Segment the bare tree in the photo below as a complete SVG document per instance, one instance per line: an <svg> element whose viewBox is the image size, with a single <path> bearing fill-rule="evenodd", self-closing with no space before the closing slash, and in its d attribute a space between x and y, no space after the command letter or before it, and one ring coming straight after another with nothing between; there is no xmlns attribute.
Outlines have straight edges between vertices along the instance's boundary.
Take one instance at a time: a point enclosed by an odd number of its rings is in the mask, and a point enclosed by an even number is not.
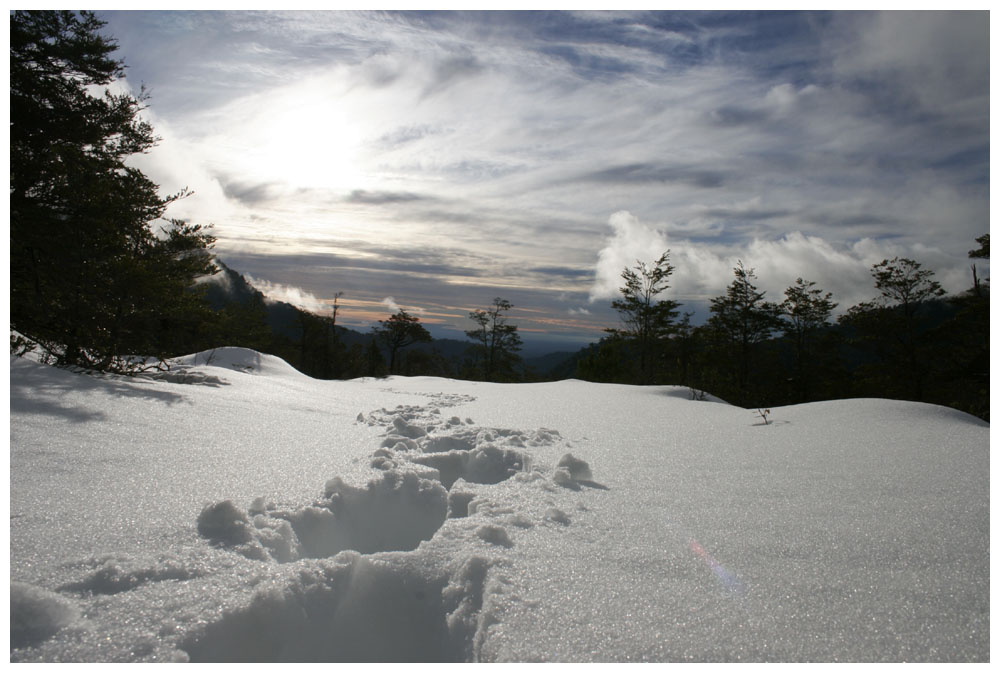
<svg viewBox="0 0 1000 673"><path fill-rule="evenodd" d="M521 348L522 340L517 331L517 326L509 323L506 314L514 307L508 300L497 297L489 308L470 311L469 318L478 325L475 329L466 331L467 336L477 342L474 350L481 360L484 379L490 381L513 376L513 366L520 359L517 353Z"/></svg>

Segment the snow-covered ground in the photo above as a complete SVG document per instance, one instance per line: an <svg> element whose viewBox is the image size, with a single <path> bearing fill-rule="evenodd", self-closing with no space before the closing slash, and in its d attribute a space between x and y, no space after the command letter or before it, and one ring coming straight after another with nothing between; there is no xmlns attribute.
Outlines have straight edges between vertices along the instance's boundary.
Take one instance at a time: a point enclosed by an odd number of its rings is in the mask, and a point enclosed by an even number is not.
<svg viewBox="0 0 1000 673"><path fill-rule="evenodd" d="M11 659L15 661L921 661L989 660L989 424L954 410L922 404L870 399L826 402L772 409L767 426L757 413L714 400L694 402L685 388L603 385L580 382L504 385L427 378L339 381L310 380L276 358L233 348L181 359L165 376L95 378L12 357L10 478Z"/></svg>

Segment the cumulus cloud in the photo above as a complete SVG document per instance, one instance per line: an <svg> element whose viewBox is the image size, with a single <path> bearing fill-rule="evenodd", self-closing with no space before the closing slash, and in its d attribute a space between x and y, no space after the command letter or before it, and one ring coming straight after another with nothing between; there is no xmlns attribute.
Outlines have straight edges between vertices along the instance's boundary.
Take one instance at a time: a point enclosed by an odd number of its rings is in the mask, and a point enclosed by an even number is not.
<svg viewBox="0 0 1000 673"><path fill-rule="evenodd" d="M747 245L725 247L680 239L668 241L667 233L644 224L627 210L613 214L608 223L612 231L599 253L595 272L596 278L590 292L590 301L613 299L619 296L622 271L640 261L650 264L664 251L670 250L670 261L675 269L666 295L682 301L703 301L722 294L733 279L733 270L739 262L755 271L758 288L766 291L768 300L781 301L785 290L799 278L814 282L825 291L832 292L841 310L874 297L875 292L870 271L873 264L898 256L913 258L936 272L939 280L952 291L957 291L970 284L967 268L948 267L948 256L938 249L921 245L903 245L896 241L865 238L846 244L834 244L821 237L794 232L772 239L754 237Z"/></svg>
<svg viewBox="0 0 1000 673"><path fill-rule="evenodd" d="M669 248L665 234L642 224L639 219L627 211L618 211L609 217L608 224L613 231L606 241L605 246L599 251L594 280L589 294L591 302L618 296L623 269L633 267L638 260L648 264L654 261Z"/></svg>
<svg viewBox="0 0 1000 673"><path fill-rule="evenodd" d="M398 313L401 309L392 296L384 298L381 302L381 304L390 310L393 314Z"/></svg>
<svg viewBox="0 0 1000 673"><path fill-rule="evenodd" d="M261 292L267 300L278 302L284 302L306 311L319 314L325 314L331 311L329 304L311 293L298 287L272 282L254 277L247 274L243 274L249 284Z"/></svg>

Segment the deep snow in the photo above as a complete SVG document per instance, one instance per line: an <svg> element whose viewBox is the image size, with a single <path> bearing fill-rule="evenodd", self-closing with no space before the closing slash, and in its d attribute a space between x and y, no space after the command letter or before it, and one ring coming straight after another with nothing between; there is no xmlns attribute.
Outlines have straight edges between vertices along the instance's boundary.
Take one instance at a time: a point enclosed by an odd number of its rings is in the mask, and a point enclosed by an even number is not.
<svg viewBox="0 0 1000 673"><path fill-rule="evenodd" d="M685 388L602 385L579 382L509 385L401 377L340 382L310 380L276 358L236 348L180 358L169 373L135 378L97 377L56 369L22 358L11 358L11 660L16 661L987 661L989 657L989 425L943 407L885 400L845 400L772 409L767 426L756 412L713 401L693 401Z"/></svg>

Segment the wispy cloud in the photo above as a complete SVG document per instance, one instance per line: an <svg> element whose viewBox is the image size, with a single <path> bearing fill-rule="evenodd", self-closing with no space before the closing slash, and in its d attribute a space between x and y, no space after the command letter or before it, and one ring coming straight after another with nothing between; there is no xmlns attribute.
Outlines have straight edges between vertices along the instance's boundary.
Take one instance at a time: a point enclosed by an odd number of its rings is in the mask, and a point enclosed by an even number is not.
<svg viewBox="0 0 1000 673"><path fill-rule="evenodd" d="M278 302L284 302L309 312L320 314L325 314L331 312L330 304L309 292L298 287L287 285L253 277L247 274L243 274L247 281L264 295L267 300Z"/></svg>
<svg viewBox="0 0 1000 673"><path fill-rule="evenodd" d="M345 199L346 202L357 204L384 205L389 204L408 203L423 200L425 197L408 192L373 191L363 190L352 190Z"/></svg>

